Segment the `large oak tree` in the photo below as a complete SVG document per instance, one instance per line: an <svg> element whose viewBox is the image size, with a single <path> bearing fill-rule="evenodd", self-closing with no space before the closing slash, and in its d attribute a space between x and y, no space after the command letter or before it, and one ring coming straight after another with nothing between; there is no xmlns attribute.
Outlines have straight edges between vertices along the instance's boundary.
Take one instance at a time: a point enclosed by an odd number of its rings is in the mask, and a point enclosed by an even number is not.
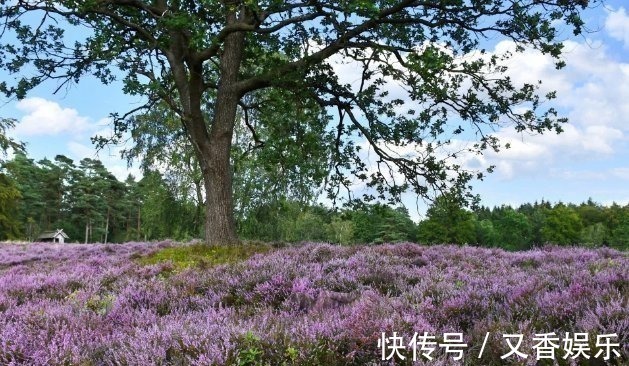
<svg viewBox="0 0 629 366"><path fill-rule="evenodd" d="M334 135L328 182L331 186L352 186L352 176L365 181L375 197L397 197L409 188L422 195L455 187L464 189L476 174L456 163L457 149L449 144L453 136L462 135L477 142L460 150L476 152L500 147L491 130L508 122L521 131L559 131L562 120L553 109L540 110L540 102L555 95L540 96L534 84L514 85L501 61L510 55L489 55L482 50L483 44L497 38L510 39L520 47L532 47L556 58L560 68L561 47L556 26L571 27L577 35L583 26L578 13L589 4L587 0L474 0L422 1L400 0L353 1L303 0L225 0L221 1L63 0L2 0L0 10L0 66L17 76L14 80L0 83L0 91L10 96L25 97L29 90L48 79L57 80L60 88L91 73L106 83L122 76L126 93L146 96L146 104L114 119L115 131L121 135L127 130L130 117L163 102L179 117L200 164L206 195L206 240L210 243L224 244L237 242L233 216L231 146L239 108L248 108L246 98L264 89L279 89L293 102L295 110L314 101L336 118L328 124ZM332 60L350 61L360 80L352 85L344 82L332 65ZM370 165L360 147L368 144L376 161ZM399 85L402 92L388 94L391 83ZM66 30L79 32L68 36Z"/></svg>

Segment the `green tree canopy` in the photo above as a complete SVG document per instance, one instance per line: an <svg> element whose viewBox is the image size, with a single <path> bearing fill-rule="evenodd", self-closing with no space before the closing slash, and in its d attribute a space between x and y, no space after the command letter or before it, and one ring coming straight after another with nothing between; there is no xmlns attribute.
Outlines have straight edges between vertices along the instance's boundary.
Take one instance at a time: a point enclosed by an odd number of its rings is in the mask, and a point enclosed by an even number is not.
<svg viewBox="0 0 629 366"><path fill-rule="evenodd" d="M527 217L525 214L517 212L512 207L503 207L496 220L496 225L498 236L498 240L502 246L514 249L528 249L529 243L531 243L532 229Z"/></svg>
<svg viewBox="0 0 629 366"><path fill-rule="evenodd" d="M125 93L144 96L146 104L114 119L115 132L120 135L127 131L132 117L163 102L176 114L199 162L205 190L205 240L223 244L237 241L233 211L232 146L238 111L245 100L265 89L283 90L267 102L270 109L281 102L282 95L290 95L290 101L304 101L288 106L287 112L297 114L302 106L315 103L336 119L325 127L334 135L329 180L332 196L337 186L351 186L353 175L374 189L363 198L396 198L410 188L422 196L456 187L464 192L474 177L482 177L482 172L468 171L457 164L456 156L462 152L449 145L454 135L476 136L477 142L465 149L477 153L501 147L492 130L508 122L520 131L559 131L562 118L557 118L555 109L541 109L541 100L553 98L555 94L539 95L535 84L514 85L502 63L510 54L487 54L480 45L486 39L508 38L516 43L518 52L529 46L556 58L559 68L562 45L555 25L566 24L579 34L583 24L578 12L593 1L538 0L434 1L385 0L375 1L306 1L246 0L194 1L92 0L28 1L0 1L0 67L15 75L15 80L0 82L0 92L22 99L34 87L47 80L57 81L60 88L91 73L107 84L122 74ZM332 67L333 58L352 63L361 78L356 85L349 85ZM361 151L363 140L377 157L375 170ZM390 95L388 80L403 86L403 95ZM83 39L65 34L70 29L86 35ZM287 138L277 145L291 144Z"/></svg>
<svg viewBox="0 0 629 366"><path fill-rule="evenodd" d="M445 194L438 197L427 211L426 215L427 219L419 223L419 240L423 242L434 244L447 243L458 243L460 244L477 242L476 227L477 229L476 219L473 213L462 208L455 194Z"/></svg>
<svg viewBox="0 0 629 366"><path fill-rule="evenodd" d="M15 181L5 174L5 168L3 158L10 151L18 153L24 152L24 145L7 136L7 131L15 126L15 120L10 119L0 118L0 240L5 239L14 239L19 237L21 230L19 221L17 218L17 212L18 202L22 197Z"/></svg>
<svg viewBox="0 0 629 366"><path fill-rule="evenodd" d="M603 243L625 250L629 249L629 204L621 206L614 203L608 211L609 215L608 221L610 224L611 234L611 238Z"/></svg>
<svg viewBox="0 0 629 366"><path fill-rule="evenodd" d="M22 197L15 183L6 175L0 172L0 240L9 239L15 239L19 238L21 231L20 224L16 216L18 200Z"/></svg>
<svg viewBox="0 0 629 366"><path fill-rule="evenodd" d="M24 152L24 144L8 136L7 135L8 130L15 127L16 122L14 119L6 118L0 118L0 156L6 157L7 152L11 151L14 152ZM0 159L0 163L2 163L3 159Z"/></svg>
<svg viewBox="0 0 629 366"><path fill-rule="evenodd" d="M258 207L281 200L298 201L303 204L312 203L317 189L321 186L328 173L330 157L332 153L332 136L326 129L328 120L320 106L312 100L298 100L292 95L281 90L266 90L241 103L239 118L235 127L232 154L234 205L237 221L242 221ZM131 135L135 144L123 154L129 160L140 159L144 170L165 170L164 178L182 196L189 196L201 209L204 203L203 180L198 161L190 141L181 131L178 118L162 102L152 110L132 118ZM297 111L293 110L294 104L301 104ZM201 218L202 213L198 212L194 216Z"/></svg>
<svg viewBox="0 0 629 366"><path fill-rule="evenodd" d="M499 246L501 245L498 234L494 226L492 220L488 219L477 220L476 227L476 231L478 243L479 245L489 247Z"/></svg>
<svg viewBox="0 0 629 366"><path fill-rule="evenodd" d="M387 205L378 204L366 205L357 208L351 212L351 221L353 224L354 240L359 243L380 243L389 242L412 241L416 240L416 226L410 218L407 210L403 207L398 207L394 208Z"/></svg>
<svg viewBox="0 0 629 366"><path fill-rule="evenodd" d="M580 233L583 227L581 219L573 208L566 206L562 204L558 204L546 213L545 221L541 229L542 238L544 242L548 242L560 244L578 244L580 237Z"/></svg>

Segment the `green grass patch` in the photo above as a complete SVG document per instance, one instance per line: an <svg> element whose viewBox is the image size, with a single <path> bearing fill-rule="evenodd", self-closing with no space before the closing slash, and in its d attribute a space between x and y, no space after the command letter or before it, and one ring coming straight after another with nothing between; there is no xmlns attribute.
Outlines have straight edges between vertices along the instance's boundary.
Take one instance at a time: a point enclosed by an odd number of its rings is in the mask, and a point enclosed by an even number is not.
<svg viewBox="0 0 629 366"><path fill-rule="evenodd" d="M137 259L138 263L145 265L152 265L165 262L171 262L175 270L180 270L191 267L209 267L221 264L225 264L239 262L247 259L255 254L269 252L273 247L269 245L260 243L244 243L236 245L224 246L210 246L199 243L194 244L183 244L159 250L149 255Z"/></svg>

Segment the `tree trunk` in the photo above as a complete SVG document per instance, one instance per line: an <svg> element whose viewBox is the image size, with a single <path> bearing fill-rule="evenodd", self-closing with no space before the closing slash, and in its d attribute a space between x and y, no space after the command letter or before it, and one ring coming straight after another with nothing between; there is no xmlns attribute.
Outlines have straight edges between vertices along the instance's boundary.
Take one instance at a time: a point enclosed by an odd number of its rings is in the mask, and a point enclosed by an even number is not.
<svg viewBox="0 0 629 366"><path fill-rule="evenodd" d="M207 244L224 245L236 244L238 241L235 229L235 224L233 216L233 208L231 174L229 170L229 162L224 164L216 158L213 162L213 169L207 171L204 175L205 186L206 190L205 216L205 239Z"/></svg>
<svg viewBox="0 0 629 366"><path fill-rule="evenodd" d="M231 147L238 105L241 97L240 91L235 88L241 63L242 63L245 40L245 34L241 32L235 32L228 35L225 40L223 52L220 59L220 67L221 77L218 85L217 96L211 128L209 132L209 142L208 151L204 156L205 164L201 163L206 191L206 243L211 244L223 245L238 244L234 217L233 194L231 160ZM233 12L227 16L227 24L237 22L237 14Z"/></svg>
<svg viewBox="0 0 629 366"><path fill-rule="evenodd" d="M236 233L233 206L232 172L230 161L231 144L233 129L239 97L231 91L219 88L216 105L215 114L209 139L198 144L200 148L196 155L200 162L206 196L205 207L205 240L208 245L231 245L239 243Z"/></svg>
<svg viewBox="0 0 629 366"><path fill-rule="evenodd" d="M110 208L108 208L107 213L106 224L104 238L104 243L107 243L108 237L109 224Z"/></svg>
<svg viewBox="0 0 629 366"><path fill-rule="evenodd" d="M225 37L220 58L220 78L217 86L214 113L209 130L202 108L205 89L203 77L203 61L190 56L193 52L183 46L188 42L181 34L174 33L171 46L167 54L176 86L179 92L184 112L182 122L194 147L201 169L206 193L205 212L205 242L210 245L229 245L238 243L235 227L233 207L232 176L230 160L232 139L238 105L242 95L236 86L239 71L243 56L245 37L244 32L232 32ZM227 25L242 21L235 9L230 9L226 15Z"/></svg>
<svg viewBox="0 0 629 366"><path fill-rule="evenodd" d="M137 229L136 240L140 241L141 239L141 207L138 207L137 220Z"/></svg>
<svg viewBox="0 0 629 366"><path fill-rule="evenodd" d="M204 188L202 183L203 179L199 180L194 181L196 196L197 196L197 201L195 209L194 228L194 234L199 233L202 224L201 220L204 207L204 203L202 191Z"/></svg>

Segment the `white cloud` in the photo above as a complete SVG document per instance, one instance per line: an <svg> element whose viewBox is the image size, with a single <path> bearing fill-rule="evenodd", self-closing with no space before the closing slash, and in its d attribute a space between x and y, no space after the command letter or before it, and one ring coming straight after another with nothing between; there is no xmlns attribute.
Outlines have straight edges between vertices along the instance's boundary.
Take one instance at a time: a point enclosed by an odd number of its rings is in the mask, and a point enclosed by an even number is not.
<svg viewBox="0 0 629 366"><path fill-rule="evenodd" d="M126 162L120 158L120 152L123 147L118 146L112 147L107 147L102 150L97 152L94 146L90 145L86 145L76 141L71 141L67 143L67 148L70 153L69 157L73 159L77 162L85 158L97 159L101 161L106 168L110 172L120 181L125 181L129 174L131 174L136 178L142 178L142 172L136 164L131 167L127 167ZM101 131L106 133L106 130Z"/></svg>
<svg viewBox="0 0 629 366"><path fill-rule="evenodd" d="M529 48L523 52L515 52L515 44L510 41L503 41L496 44L492 54L510 52L514 55L504 63L509 67L508 75L516 86L526 83L536 84L541 79L540 94L557 90L557 99L545 103L542 108L554 106L559 109L560 115L569 117L569 123L563 126L564 132L559 134L549 131L542 135L516 132L511 125L501 129L494 133L503 143L509 143L511 149L503 149L497 153L487 150L483 156L459 154L458 158L463 166L469 169L478 170L495 164L497 177L502 180L511 180L531 176L543 177L553 176L564 180L579 170L578 176L583 177L584 172L579 167L582 162L594 161L603 163L618 154L622 145L629 137L629 83L629 64L613 59L605 45L599 42L589 40L581 43L572 41L564 42L564 58L569 66L557 71L554 58ZM359 84L361 69L357 63L330 61L341 81L350 84L355 90ZM367 146L363 146L363 158L370 174L377 170L374 154ZM404 90L396 83L388 79L387 89L392 96L404 98ZM394 152L403 156L414 155L422 150L412 146L402 147L393 147ZM459 151L471 145L473 141L454 140L448 151ZM607 170L608 174L622 179L626 173L623 169L614 171ZM483 55L471 53L466 58L491 57L492 53ZM402 180L399 172L395 171L390 174L395 180ZM364 183L355 182L353 189L364 189ZM447 151L437 153L446 157ZM591 176L601 177L600 172Z"/></svg>
<svg viewBox="0 0 629 366"><path fill-rule="evenodd" d="M78 142L74 141L70 141L67 145L68 150L71 154L74 159L80 160L86 158L92 159L96 157L95 149L91 146L87 146Z"/></svg>
<svg viewBox="0 0 629 366"><path fill-rule="evenodd" d="M109 127L105 127L93 133L92 136L93 137L99 136L105 138L109 139L114 137L114 133L113 128Z"/></svg>
<svg viewBox="0 0 629 366"><path fill-rule="evenodd" d="M512 51L513 57L507 60L508 74L516 85L541 82L540 94L557 90L557 99L546 103L543 108L554 106L560 110L560 115L569 116L569 123L563 126L564 132L559 134L550 131L542 135L518 133L511 126L500 129L495 134L502 142L511 144L511 149L502 149L498 154L488 150L483 156L470 155L459 158L466 168L475 169L495 165L499 178L509 180L524 176L536 175L540 176L557 174L553 172L571 170L584 161L604 161L614 156L622 145L629 137L629 101L629 64L613 59L604 44L591 41L580 43L569 41L564 42L564 57L568 66L560 71L555 69L555 60L534 50L527 50L522 53L515 52L515 43L508 41L502 41L495 45L494 54ZM354 64L335 64L335 69L342 80L355 84L360 74ZM453 141L451 151L461 150L472 141ZM395 92L400 86L390 83L386 88ZM408 149L394 148L398 154L407 155ZM372 171L376 168L374 162L366 160ZM472 54L465 57L479 57Z"/></svg>
<svg viewBox="0 0 629 366"><path fill-rule="evenodd" d="M532 49L527 49L522 52L516 52L516 46L514 42L510 41L501 41L494 47L494 52L486 55L485 58L488 59L494 54L499 55L509 52L513 54L512 57L500 63L508 68L507 74L512 80L515 86L527 83L537 85L538 81L542 81L540 88L540 93L545 93L553 91L563 94L570 91L570 80L565 73L565 70L561 71L557 71L555 65L555 61L550 57Z"/></svg>
<svg viewBox="0 0 629 366"><path fill-rule="evenodd" d="M127 168L126 163L120 156L121 146L109 146L97 152L95 146L89 142L89 137L98 135L111 138L113 132L110 126L111 121L108 117L97 120L81 115L74 108L64 108L57 103L43 98L34 97L21 100L16 104L16 108L25 113L10 134L27 142L40 136L46 136L54 140L57 145L66 145L65 151L54 151L52 154L65 154L77 163L84 158L98 159L121 181L126 179L129 173L133 174L137 179L142 176L141 171L136 167ZM51 153L47 150L46 155Z"/></svg>
<svg viewBox="0 0 629 366"><path fill-rule="evenodd" d="M580 140L580 142L583 148L584 152L592 152L602 154L613 154L614 150L613 149L614 142L622 139L624 135L623 132L615 128L598 125L596 126L588 126L585 130Z"/></svg>
<svg viewBox="0 0 629 366"><path fill-rule="evenodd" d="M509 74L516 83L543 81L541 92L557 90L557 99L551 103L560 109L560 114L567 115L570 122L563 126L564 132L560 134L549 132L543 135L519 134L511 128L504 128L496 133L503 143L509 143L512 148L497 153L489 152L483 157L467 157L466 166L495 165L498 175L504 179L512 179L518 176L535 174L542 175L550 174L559 167L575 165L588 160L603 160L614 156L620 145L627 140L629 129L629 106L626 102L629 98L629 64L617 61L610 57L605 46L599 43L580 43L566 41L564 56L568 65L565 69L557 71L551 58L531 50L515 55L509 62ZM496 53L514 49L514 45L509 41L497 43Z"/></svg>
<svg viewBox="0 0 629 366"><path fill-rule="evenodd" d="M89 118L81 116L75 109L61 107L58 103L37 97L20 100L16 105L17 109L26 113L19 121L15 129L16 135L21 136L51 135L70 134L75 135L85 131L90 127Z"/></svg>
<svg viewBox="0 0 629 366"><path fill-rule="evenodd" d="M590 126L583 128L572 125L565 125L563 133L559 134L551 132L541 135L523 135L511 130L502 130L497 135L503 143L509 143L511 147L498 152L488 151L481 157L476 156L466 157L463 161L466 167L473 168L484 166L495 165L497 174L503 179L512 179L522 175L543 175L551 173L558 166L563 166L593 159L603 159L613 155L615 143L623 139L623 134L620 130L604 126Z"/></svg>
<svg viewBox="0 0 629 366"><path fill-rule="evenodd" d="M614 38L624 43L625 47L629 47L629 17L623 7L621 7L616 11L610 11L607 18L605 22L605 27L609 34Z"/></svg>

